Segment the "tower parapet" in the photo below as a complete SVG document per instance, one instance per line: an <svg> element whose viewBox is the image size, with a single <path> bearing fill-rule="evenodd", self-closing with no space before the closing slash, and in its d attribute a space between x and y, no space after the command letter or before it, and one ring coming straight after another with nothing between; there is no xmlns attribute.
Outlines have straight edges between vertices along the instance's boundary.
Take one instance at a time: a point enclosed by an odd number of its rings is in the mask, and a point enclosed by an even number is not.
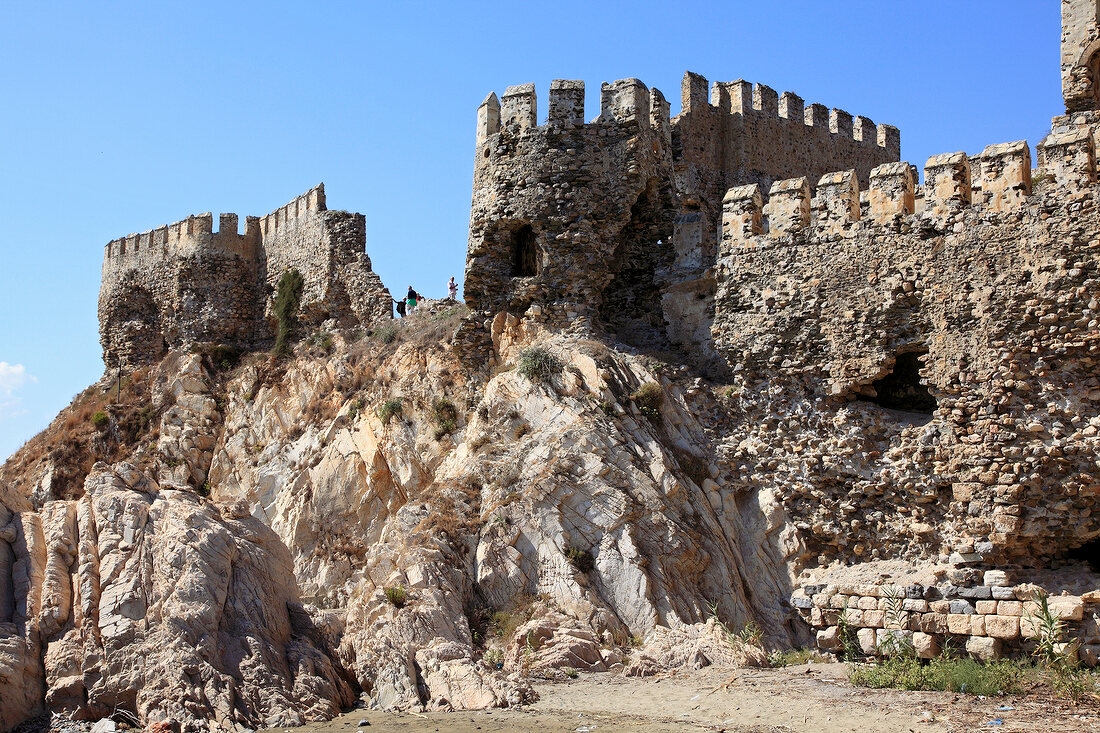
<svg viewBox="0 0 1100 733"><path fill-rule="evenodd" d="M873 169L869 175L868 218L861 216L859 179L852 170L824 174L812 189L805 176L773 182L766 200L760 195L761 189L743 186L730 188L724 199L721 256L736 255L741 246L757 248L781 244L798 234L804 242L854 236L877 226L892 231L902 224L911 229L942 228L967 211L981 216L1019 211L1031 193L1031 156L1026 140L987 146L978 157L980 164L978 179L972 184L970 159L962 152L931 156L925 164L925 184L916 187L912 165L902 162L884 164ZM1091 153L1091 134L1087 131L1050 139L1043 148L1047 151L1038 172L1051 176L1063 193L1071 196L1096 180L1096 158ZM760 219L761 226L746 227L744 221ZM923 209L916 212L915 201L921 200ZM731 210L730 201L739 202Z"/></svg>

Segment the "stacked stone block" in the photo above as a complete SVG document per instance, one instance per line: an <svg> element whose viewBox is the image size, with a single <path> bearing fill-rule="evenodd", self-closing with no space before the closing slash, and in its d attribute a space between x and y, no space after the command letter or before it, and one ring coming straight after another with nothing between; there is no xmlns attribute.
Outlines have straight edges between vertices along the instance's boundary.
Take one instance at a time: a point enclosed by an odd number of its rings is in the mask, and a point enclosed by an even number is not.
<svg viewBox="0 0 1100 733"><path fill-rule="evenodd" d="M1041 589L1032 584L1012 585L1004 571L988 571L981 585L959 587L953 584L896 586L875 584L846 585L826 584L803 585L790 599L791 605L814 632L818 649L836 653L844 649L840 625L848 626L864 654L879 655L894 647L886 637L909 643L921 658L937 657L948 644L986 661L1005 655L1025 653L1040 631ZM1095 593L1081 596L1067 594L1047 597L1048 612L1063 623L1063 644L1078 651L1081 660L1094 667L1100 653L1100 638L1095 621L1100 612L1100 598Z"/></svg>

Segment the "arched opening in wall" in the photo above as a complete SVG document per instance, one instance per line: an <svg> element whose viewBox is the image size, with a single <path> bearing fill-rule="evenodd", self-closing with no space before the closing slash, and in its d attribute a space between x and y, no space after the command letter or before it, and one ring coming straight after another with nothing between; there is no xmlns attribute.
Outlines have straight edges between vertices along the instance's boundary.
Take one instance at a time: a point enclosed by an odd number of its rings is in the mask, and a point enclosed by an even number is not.
<svg viewBox="0 0 1100 733"><path fill-rule="evenodd" d="M1087 564L1093 572L1100 572L1100 536L1075 548L1070 549L1066 554L1066 560L1083 562Z"/></svg>
<svg viewBox="0 0 1100 733"><path fill-rule="evenodd" d="M669 202L661 200L658 180L652 178L631 207L630 220L620 231L609 269L612 277L602 294L599 310L600 319L621 341L639 347L665 349L669 344L661 297L662 293L657 280L657 270L671 266L675 253L671 240L675 212Z"/></svg>
<svg viewBox="0 0 1100 733"><path fill-rule="evenodd" d="M537 254L535 233L531 225L526 224L513 232L511 238L511 258L512 266L511 273L512 277L529 277L537 275Z"/></svg>
<svg viewBox="0 0 1100 733"><path fill-rule="evenodd" d="M873 394L864 395L864 399L886 408L928 416L932 415L937 405L936 400L922 381L920 373L922 357L928 354L926 349L898 353L891 371L871 384Z"/></svg>

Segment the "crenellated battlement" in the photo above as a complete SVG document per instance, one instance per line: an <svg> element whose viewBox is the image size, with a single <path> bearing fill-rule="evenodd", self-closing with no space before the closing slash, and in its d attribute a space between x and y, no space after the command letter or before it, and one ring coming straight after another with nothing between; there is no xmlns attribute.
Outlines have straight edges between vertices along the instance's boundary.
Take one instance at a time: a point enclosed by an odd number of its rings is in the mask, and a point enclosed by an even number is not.
<svg viewBox="0 0 1100 733"><path fill-rule="evenodd" d="M736 254L740 248L777 245L798 235L799 241L817 239L828 241L858 233L877 226L894 231L904 223L913 228L944 228L955 216L969 212L979 215L1015 212L1024 206L1032 191L1031 153L1025 140L988 146L973 160L961 152L932 156L925 164L925 184L917 186L914 166L904 162L886 163L870 171L866 211L861 206L861 190L855 170L827 173L813 184L805 177L775 181L766 192L758 185L731 187L724 197L720 237L723 254ZM1091 133L1087 130L1051 137L1041 146L1040 174L1049 174L1060 196L1074 197L1096 181L1096 163Z"/></svg>
<svg viewBox="0 0 1100 733"><path fill-rule="evenodd" d="M563 128L635 123L648 128L660 130L668 127L670 121L667 101L658 90L649 88L638 79L631 78L601 84L601 114L589 123L584 122L585 96L585 83L581 80L553 80L550 85L546 118L539 124L537 92L534 83L509 86L498 100L496 93L490 93L479 107L477 117L477 139L479 146L493 136L505 131L514 135L529 130L555 130Z"/></svg>
<svg viewBox="0 0 1100 733"><path fill-rule="evenodd" d="M708 83L703 76L689 72L684 77L681 87L683 113L714 112L766 120L782 120L792 125L796 132L802 127L815 128L844 139L884 148L896 156L900 155L900 133L896 127L885 124L876 124L868 117L854 116L843 110L815 103L806 105L802 97L790 91L778 93L769 86L740 79L730 82L716 82L711 85L708 104L706 90Z"/></svg>
<svg viewBox="0 0 1100 733"><path fill-rule="evenodd" d="M259 219L259 227L263 236L269 236L281 228L296 225L301 218L327 211L324 183L321 183L273 212Z"/></svg>
<svg viewBox="0 0 1100 733"><path fill-rule="evenodd" d="M799 95L743 80L710 84L704 76L686 71L681 86L681 112L673 118L666 95L632 77L600 85L600 114L585 122L585 82L578 80L553 80L546 100L540 100L534 83L509 86L500 97L491 92L478 107L472 208L465 299L476 312L521 311L536 301L557 302L564 321L597 317L625 337L652 344L654 337L708 353L710 336L708 321L724 196L731 187L758 184L761 198L776 184L767 202L771 231L799 231L811 225L810 189L826 172L851 170L826 192L825 231L843 231L847 217L859 216L858 192L873 168L900 158L900 135L897 128L819 104L806 104ZM644 334L648 325L663 322L669 327Z"/></svg>
<svg viewBox="0 0 1100 733"><path fill-rule="evenodd" d="M246 229L244 233L238 231L238 214L226 213L220 214L218 231L213 231L213 215L208 212L190 216L177 222L140 233L131 234L109 242L105 247L103 265L103 276L117 275L131 269L153 266L163 259L175 258L192 251L221 252L236 255L245 259L254 259L260 240L259 220L255 217L246 217Z"/></svg>

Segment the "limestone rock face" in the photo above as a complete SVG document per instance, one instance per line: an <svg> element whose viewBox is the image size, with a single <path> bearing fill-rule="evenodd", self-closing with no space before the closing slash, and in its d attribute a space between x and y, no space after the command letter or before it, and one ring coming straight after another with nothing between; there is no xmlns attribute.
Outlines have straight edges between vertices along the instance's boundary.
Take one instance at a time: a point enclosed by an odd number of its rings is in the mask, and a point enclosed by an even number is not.
<svg viewBox="0 0 1100 733"><path fill-rule="evenodd" d="M479 385L466 382L464 370L450 349L403 343L381 362L358 353L373 346L339 344L328 361L298 359L275 385L245 368L227 387L227 419L209 474L218 501L239 503L277 532L290 549L303 594L319 605L347 612L340 655L375 705L382 707L477 707L521 701L525 690L504 675L610 668L619 662L617 647L660 626L677 627L705 622L713 605L732 629L754 620L774 643L793 640L780 609L789 583L782 565L782 514L760 501L739 502L711 479L710 437L675 384L649 371L643 362L594 343L549 336L510 317L500 317L492 327L497 363L512 366L524 349L536 344L552 353L562 368L547 381L532 380L511 367L497 370ZM657 415L646 417L629 396L647 382L656 385L662 402ZM441 399L454 409L453 432L441 429ZM397 608L385 595L398 587L407 592L406 604ZM481 658L499 644L501 659L496 665ZM400 399L401 411L387 416L383 407ZM483 628L486 617L513 619Z"/></svg>
<svg viewBox="0 0 1100 733"><path fill-rule="evenodd" d="M492 325L495 369L471 376L447 342L459 319L443 307L425 306L392 344L334 329L323 354L305 343L285 362L255 354L231 372L218 372L197 356L172 352L158 366L159 440L134 447L134 463L95 464L78 499L11 502L0 548L0 679L18 681L1 704L5 726L44 708L85 719L128 709L144 723L213 721L218 727L288 725L333 715L362 691L376 708L413 710L506 706L532 699L529 677L622 669L627 645L659 628L681 630L700 651L689 661L671 653L674 642L648 660L649 668L740 660L720 633L699 642L701 625L714 615L734 631L753 621L773 644L803 642L782 609L793 591L783 561L791 552L782 509L767 496L738 496L724 489L713 456L715 404L677 375L659 374L646 359L501 315ZM518 367L533 346L549 357L550 370L541 377Z"/></svg>
<svg viewBox="0 0 1100 733"><path fill-rule="evenodd" d="M81 718L98 718L122 708L146 721L173 720L190 729L201 719L227 725L287 725L334 715L353 695L310 617L298 601L289 554L270 529L250 517L219 509L188 491L159 486L127 463L109 467L99 463L86 481L86 495L78 501L47 503L40 512L17 514L14 540L1 543L16 549L13 573L0 576L0 586L13 581L18 605L0 627L0 679L5 682L0 708L0 726L8 728L35 711L44 702L51 710Z"/></svg>

